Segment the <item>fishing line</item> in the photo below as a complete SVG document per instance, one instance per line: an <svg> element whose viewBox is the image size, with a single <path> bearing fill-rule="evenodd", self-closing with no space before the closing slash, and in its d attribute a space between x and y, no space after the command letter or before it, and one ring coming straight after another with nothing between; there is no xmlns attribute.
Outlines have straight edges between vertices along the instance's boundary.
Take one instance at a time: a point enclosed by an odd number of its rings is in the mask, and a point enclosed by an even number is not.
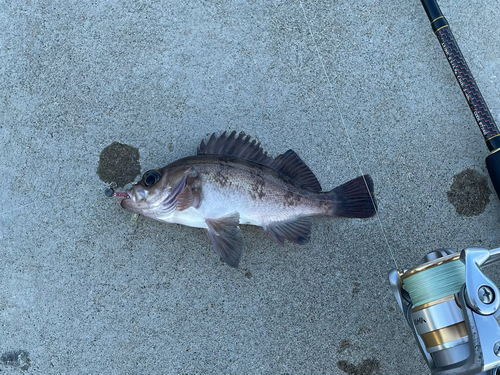
<svg viewBox="0 0 500 375"><path fill-rule="evenodd" d="M398 268L394 254L390 245L383 225L373 196L370 192L360 162L358 158L351 138L347 130L344 118L342 114L338 100L334 92L334 88L326 69L326 68L313 32L312 26L308 18L302 2L299 2L301 8L315 48L318 59L319 58L324 75L326 79L332 95L336 109L340 117L342 126L345 133L353 155L360 173L363 178L371 199L373 206L375 207L376 217L387 246L391 257L397 269Z"/></svg>
<svg viewBox="0 0 500 375"><path fill-rule="evenodd" d="M42 203L49 202L55 200L63 201L74 200L74 196L55 195L50 197L46 197L42 199L34 199L27 203L23 204L11 209L5 210L2 209L0 212L0 216L12 213L17 211L26 209L31 207L30 211L36 211L39 207L38 203ZM70 207L70 205L68 202L67 204L62 205L62 209Z"/></svg>

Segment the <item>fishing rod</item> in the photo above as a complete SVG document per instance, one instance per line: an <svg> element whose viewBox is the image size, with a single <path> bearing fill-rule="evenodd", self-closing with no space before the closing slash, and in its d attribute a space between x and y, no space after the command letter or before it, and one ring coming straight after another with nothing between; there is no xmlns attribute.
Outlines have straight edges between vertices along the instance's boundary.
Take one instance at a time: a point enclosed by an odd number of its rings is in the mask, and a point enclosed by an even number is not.
<svg viewBox="0 0 500 375"><path fill-rule="evenodd" d="M437 37L469 106L482 133L486 144L490 152L486 159L486 164L492 183L497 194L500 198L500 151L500 132L491 114L485 101L452 33L448 23L435 0L420 0L423 6L431 23L432 28Z"/></svg>
<svg viewBox="0 0 500 375"><path fill-rule="evenodd" d="M483 272L483 267L500 260L500 248L491 250L479 248L469 248L458 252L448 249L443 249L431 252L423 258L418 266L408 270L392 269L389 274L390 285L397 302L433 375L469 374L500 375L500 290ZM496 192L500 198L500 133L452 33L448 23L435 0L421 0L431 24L480 129L490 153L486 158L487 169Z"/></svg>

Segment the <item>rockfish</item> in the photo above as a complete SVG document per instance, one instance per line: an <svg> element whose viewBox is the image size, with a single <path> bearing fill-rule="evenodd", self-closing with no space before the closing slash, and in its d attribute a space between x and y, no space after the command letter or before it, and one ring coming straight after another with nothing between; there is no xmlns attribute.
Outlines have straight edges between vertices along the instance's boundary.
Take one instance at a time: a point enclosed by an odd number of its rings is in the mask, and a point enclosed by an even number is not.
<svg viewBox="0 0 500 375"><path fill-rule="evenodd" d="M237 267L243 253L243 242L240 224L261 226L270 237L282 245L286 240L302 245L310 241L311 217L319 215L354 218L368 218L376 213L372 179L367 175L356 178L327 192L323 192L315 175L294 151L290 150L274 158L269 156L256 141L241 133L232 132L228 137L224 132L219 138L213 134L206 144L203 140L196 155L180 159L160 169L147 171L139 182L126 192L115 192L116 196L124 197L121 202L122 207L132 212L164 222L176 223L205 229L216 253L231 267Z"/></svg>

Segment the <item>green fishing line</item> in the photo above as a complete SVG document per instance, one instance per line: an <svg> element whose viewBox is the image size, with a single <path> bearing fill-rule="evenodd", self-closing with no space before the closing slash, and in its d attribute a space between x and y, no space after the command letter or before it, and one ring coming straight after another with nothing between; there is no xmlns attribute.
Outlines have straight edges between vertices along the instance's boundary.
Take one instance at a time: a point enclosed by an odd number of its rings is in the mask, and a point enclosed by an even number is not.
<svg viewBox="0 0 500 375"><path fill-rule="evenodd" d="M404 285L410 296L415 307L455 293L459 292L465 281L465 268L464 263L458 259L416 273L408 277L404 281Z"/></svg>

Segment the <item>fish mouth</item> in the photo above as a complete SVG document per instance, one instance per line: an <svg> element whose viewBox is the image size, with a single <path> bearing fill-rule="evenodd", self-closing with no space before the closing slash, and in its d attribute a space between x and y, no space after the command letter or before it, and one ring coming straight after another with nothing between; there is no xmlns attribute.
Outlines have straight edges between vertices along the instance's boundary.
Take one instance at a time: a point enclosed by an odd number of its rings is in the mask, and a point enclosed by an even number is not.
<svg viewBox="0 0 500 375"><path fill-rule="evenodd" d="M116 192L115 195L123 198L119 204L125 209L133 212L140 213L140 211L144 209L143 205L146 201L147 191L141 187L135 184L131 189L121 192Z"/></svg>
<svg viewBox="0 0 500 375"><path fill-rule="evenodd" d="M123 198L123 200L130 200L135 203L138 203L145 199L147 195L147 191L139 185L135 184L135 185L131 187L131 188L124 191L116 191L114 192L114 196Z"/></svg>
<svg viewBox="0 0 500 375"><path fill-rule="evenodd" d="M115 194L116 196L121 197L123 198L120 203L121 207L129 211L133 212L136 207L136 202L135 195L130 191L125 191L123 192L119 192L119 194Z"/></svg>

